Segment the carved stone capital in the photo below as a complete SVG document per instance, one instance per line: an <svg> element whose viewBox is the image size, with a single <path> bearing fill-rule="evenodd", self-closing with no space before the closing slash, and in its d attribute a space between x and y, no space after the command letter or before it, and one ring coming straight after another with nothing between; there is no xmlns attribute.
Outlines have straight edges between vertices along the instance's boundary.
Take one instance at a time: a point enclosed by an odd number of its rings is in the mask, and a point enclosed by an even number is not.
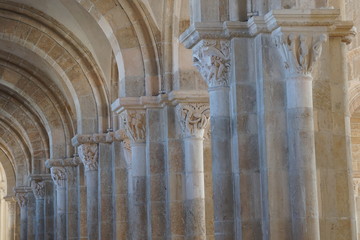
<svg viewBox="0 0 360 240"><path fill-rule="evenodd" d="M98 169L98 146L99 145L95 144L85 143L87 144L82 144L79 146L78 147L78 153L81 160L85 167L85 170L88 171L94 171Z"/></svg>
<svg viewBox="0 0 360 240"><path fill-rule="evenodd" d="M202 103L180 103L177 107L177 114L182 127L186 137L194 137L203 138L205 130L209 124L210 112L210 108L208 104Z"/></svg>
<svg viewBox="0 0 360 240"><path fill-rule="evenodd" d="M194 64L197 68L208 85L209 88L218 87L225 87L229 86L230 66L231 68L230 53L231 51L230 46L230 40L201 40L193 49L193 58Z"/></svg>
<svg viewBox="0 0 360 240"><path fill-rule="evenodd" d="M126 134L130 139L133 142L145 142L146 138L146 117L145 110L127 110L121 113L121 117L123 126L126 132Z"/></svg>
<svg viewBox="0 0 360 240"><path fill-rule="evenodd" d="M31 184L34 195L36 199L44 199L45 195L45 181L37 180L33 180Z"/></svg>
<svg viewBox="0 0 360 240"><path fill-rule="evenodd" d="M322 47L323 43L327 41L327 35L318 33L283 33L278 31L273 34L274 42L280 53L282 57L284 62L284 66L289 72L291 77L296 76L311 76L314 66L318 60L320 56L322 51Z"/></svg>
<svg viewBox="0 0 360 240"><path fill-rule="evenodd" d="M15 197L16 195L16 199L18 203L21 208L26 207L28 203L28 197L27 192L16 192Z"/></svg>
<svg viewBox="0 0 360 240"><path fill-rule="evenodd" d="M353 178L353 183L354 195L355 197L359 197L360 195L360 178Z"/></svg>
<svg viewBox="0 0 360 240"><path fill-rule="evenodd" d="M51 170L51 176L54 182L57 187L64 188L66 186L66 182L67 176L66 169L63 167L52 167Z"/></svg>

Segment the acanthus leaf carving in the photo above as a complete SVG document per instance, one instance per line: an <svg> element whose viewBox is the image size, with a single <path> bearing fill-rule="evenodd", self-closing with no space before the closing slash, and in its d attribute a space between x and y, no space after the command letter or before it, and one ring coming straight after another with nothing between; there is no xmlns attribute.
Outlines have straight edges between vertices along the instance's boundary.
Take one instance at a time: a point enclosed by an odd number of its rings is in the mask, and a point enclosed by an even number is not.
<svg viewBox="0 0 360 240"><path fill-rule="evenodd" d="M208 104L198 103L180 103L177 107L177 112L181 125L186 136L191 137L197 137L202 138L204 137L204 133L209 123L210 115L210 109Z"/></svg>
<svg viewBox="0 0 360 240"><path fill-rule="evenodd" d="M90 144L83 144L79 146L78 147L78 152L79 156L85 167L85 170L88 171L93 171L98 169L98 145L96 144L92 144L88 143Z"/></svg>
<svg viewBox="0 0 360 240"><path fill-rule="evenodd" d="M44 199L45 195L45 181L41 181L35 180L36 181L32 181L32 188L34 195L36 199Z"/></svg>
<svg viewBox="0 0 360 240"><path fill-rule="evenodd" d="M274 35L274 41L277 48L278 48L283 59L284 60L285 68L289 70L290 74L300 76L311 76L314 67L320 56L322 51L322 47L323 43L327 41L327 36L324 34L299 34L297 35L293 33L287 34L281 33L283 32L279 32Z"/></svg>
<svg viewBox="0 0 360 240"><path fill-rule="evenodd" d="M230 62L230 40L201 40L193 49L193 60L195 65L210 88L217 87L223 87L229 86L229 79L231 63Z"/></svg>
<svg viewBox="0 0 360 240"><path fill-rule="evenodd" d="M146 138L146 115L144 110L127 110L126 112L122 113L121 117L123 121L122 122L127 135L133 142L144 142Z"/></svg>
<svg viewBox="0 0 360 240"><path fill-rule="evenodd" d="M52 167L51 170L51 176L54 182L57 187L64 188L66 186L66 182L67 176L66 169L63 167Z"/></svg>

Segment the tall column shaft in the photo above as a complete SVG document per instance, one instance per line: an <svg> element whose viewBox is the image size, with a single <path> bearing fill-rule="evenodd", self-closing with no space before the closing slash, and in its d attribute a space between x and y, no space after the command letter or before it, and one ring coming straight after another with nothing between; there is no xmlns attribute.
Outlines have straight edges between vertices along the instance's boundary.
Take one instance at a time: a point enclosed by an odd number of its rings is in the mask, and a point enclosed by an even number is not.
<svg viewBox="0 0 360 240"><path fill-rule="evenodd" d="M31 175L31 184L32 188L35 198L35 218L36 222L35 226L35 239L38 240L43 240L45 236L45 205L45 184L46 186L45 178L50 178L50 176L35 175Z"/></svg>
<svg viewBox="0 0 360 240"><path fill-rule="evenodd" d="M131 224L130 222L131 233L132 239L136 240L147 239L147 226L146 193L146 181L147 183L146 174L146 143L138 143L134 142L131 144L132 154L132 205L130 210Z"/></svg>
<svg viewBox="0 0 360 240"><path fill-rule="evenodd" d="M63 167L52 167L51 169L51 173L52 179L53 179L56 186L56 239L59 240L63 240L67 239L66 213L66 177L67 179L66 169Z"/></svg>
<svg viewBox="0 0 360 240"><path fill-rule="evenodd" d="M95 240L99 238L99 232L98 209L98 144L83 144L78 147L79 156L85 167L85 174L87 189L87 232L89 240Z"/></svg>
<svg viewBox="0 0 360 240"><path fill-rule="evenodd" d="M15 226L16 214L16 204L12 198L13 197L9 197L12 199L7 199L8 209L7 229L7 239L12 240L16 239L15 238L15 230L16 224Z"/></svg>
<svg viewBox="0 0 360 240"><path fill-rule="evenodd" d="M323 42L327 39L326 34L302 33L298 35L293 33L282 33L278 32L275 39L275 43L279 48L288 70L286 81L287 119L288 143L289 151L288 155L289 181L289 189L292 223L292 236L294 240L302 240L309 239L316 240L320 239L319 213L316 168L315 145L314 128L312 82L313 79L311 74L315 64L321 54Z"/></svg>
<svg viewBox="0 0 360 240"><path fill-rule="evenodd" d="M85 173L86 177L87 195L87 218L88 238L91 239L98 239L98 172L94 170L87 170Z"/></svg>
<svg viewBox="0 0 360 240"><path fill-rule="evenodd" d="M120 117L122 120L123 125L121 126L125 131L131 142L131 148L132 156L131 167L129 177L128 187L129 215L129 234L131 239L135 240L148 239L151 232L149 231L151 222L148 221L150 212L147 204L148 186L147 175L146 152L146 114L144 109L130 109L121 113Z"/></svg>
<svg viewBox="0 0 360 240"><path fill-rule="evenodd" d="M190 240L197 239L206 239L206 227L205 204L205 194L204 171L204 159L203 155L204 151L203 147L204 133L209 121L209 105L201 103L180 103L177 108L177 111L181 125L183 129L185 158L184 164L185 182L185 203L184 201L186 227L185 238Z"/></svg>
<svg viewBox="0 0 360 240"><path fill-rule="evenodd" d="M319 224L319 217L316 172L315 146L314 139L314 127L312 93L312 77L291 77L287 79L287 117L288 129L289 151L289 172L292 220L293 235L294 239L320 239Z"/></svg>
<svg viewBox="0 0 360 240"><path fill-rule="evenodd" d="M234 223L234 205L233 200L234 198L233 187L231 156L231 143L229 101L229 87L218 87L220 88L209 89L210 99L211 131L213 166L213 181L214 203L214 218L215 235L220 238L233 239Z"/></svg>
<svg viewBox="0 0 360 240"><path fill-rule="evenodd" d="M36 238L37 240L41 240L44 239L44 199L36 199L36 223Z"/></svg>
<svg viewBox="0 0 360 240"><path fill-rule="evenodd" d="M206 239L205 212L205 197L204 176L203 153L203 138L187 138L184 140L185 150L185 176L186 186L185 184L186 192L185 206L186 212L185 211L186 222L186 239Z"/></svg>
<svg viewBox="0 0 360 240"><path fill-rule="evenodd" d="M234 193L231 154L230 108L229 101L229 79L231 66L230 55L231 50L230 41L226 40L202 40L193 47L194 64L198 69L209 87L211 127L212 155L212 167L214 210L214 217L215 239L234 239L235 226L234 221L235 210L234 207Z"/></svg>
<svg viewBox="0 0 360 240"><path fill-rule="evenodd" d="M28 190L25 189L25 187L18 188L20 189L15 188L16 197L19 205L20 207L20 240L27 240L28 238Z"/></svg>
<svg viewBox="0 0 360 240"><path fill-rule="evenodd" d="M27 227L28 223L27 214L27 206L24 206L20 207L20 240L27 240Z"/></svg>

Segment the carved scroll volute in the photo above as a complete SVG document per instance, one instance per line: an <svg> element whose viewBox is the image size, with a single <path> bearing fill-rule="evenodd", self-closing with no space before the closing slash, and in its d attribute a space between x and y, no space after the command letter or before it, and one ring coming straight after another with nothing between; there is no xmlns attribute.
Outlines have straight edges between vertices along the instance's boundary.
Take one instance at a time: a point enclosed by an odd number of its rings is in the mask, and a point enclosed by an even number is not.
<svg viewBox="0 0 360 240"><path fill-rule="evenodd" d="M21 208L26 207L28 203L28 197L26 192L17 192L16 195L16 199L18 203Z"/></svg>
<svg viewBox="0 0 360 240"><path fill-rule="evenodd" d="M44 199L45 195L45 181L34 180L31 185L32 187L33 192L36 199Z"/></svg>
<svg viewBox="0 0 360 240"><path fill-rule="evenodd" d="M56 186L60 188L65 188L66 184L67 175L66 170L64 167L52 167L51 170L51 176Z"/></svg>
<svg viewBox="0 0 360 240"><path fill-rule="evenodd" d="M85 167L85 170L88 171L94 171L98 169L98 145L96 144L91 144L88 143L78 146L78 152L79 156Z"/></svg>
<svg viewBox="0 0 360 240"><path fill-rule="evenodd" d="M311 77L312 72L316 63L321 55L322 49L323 44L327 41L327 36L324 34L310 33L296 34L292 33L290 34L286 34L279 32L273 35L275 44L279 51L284 61L285 68L289 70L290 76L305 76Z"/></svg>
<svg viewBox="0 0 360 240"><path fill-rule="evenodd" d="M197 68L208 85L209 88L220 87L225 87L229 86L229 79L231 63L230 60L230 41L226 40L201 40L193 49L193 58L194 64Z"/></svg>
<svg viewBox="0 0 360 240"><path fill-rule="evenodd" d="M134 142L145 142L146 138L146 118L145 111L143 110L128 110L120 115L123 123L123 126L125 130L127 135L133 143Z"/></svg>
<svg viewBox="0 0 360 240"><path fill-rule="evenodd" d="M182 103L177 106L177 113L179 120L184 132L186 137L191 137L202 138L204 137L204 133L209 123L210 113L210 109L208 104L198 103L190 103L182 104Z"/></svg>

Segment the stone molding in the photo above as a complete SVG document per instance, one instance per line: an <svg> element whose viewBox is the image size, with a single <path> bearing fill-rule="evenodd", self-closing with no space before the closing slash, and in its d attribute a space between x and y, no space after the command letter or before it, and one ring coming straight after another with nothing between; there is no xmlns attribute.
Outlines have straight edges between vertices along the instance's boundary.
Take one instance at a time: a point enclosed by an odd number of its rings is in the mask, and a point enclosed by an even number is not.
<svg viewBox="0 0 360 240"><path fill-rule="evenodd" d="M65 188L66 184L67 175L65 167L51 167L51 176L56 186L61 188Z"/></svg>
<svg viewBox="0 0 360 240"><path fill-rule="evenodd" d="M209 95L207 90L174 90L174 91L156 96L127 97L119 98L114 101L111 106L112 111L119 115L123 112L127 110L145 110L151 108L162 108L169 105L176 105L183 102L209 102Z"/></svg>
<svg viewBox="0 0 360 240"><path fill-rule="evenodd" d="M55 159L49 159L45 162L45 166L48 168L55 167L74 167L78 166L81 162L80 158L76 156L72 157L74 158Z"/></svg>
<svg viewBox="0 0 360 240"><path fill-rule="evenodd" d="M122 120L123 128L125 129L126 133L126 134L132 142L141 143L141 142L145 142L146 138L146 114L145 110L127 110L122 113L121 114L120 116Z"/></svg>
<svg viewBox="0 0 360 240"><path fill-rule="evenodd" d="M93 143L85 143L78 146L78 153L81 160L85 167L85 170L88 171L94 171L98 170L98 145Z"/></svg>
<svg viewBox="0 0 360 240"><path fill-rule="evenodd" d="M212 39L210 40L203 40L198 43L193 49L193 58L194 64L197 68L204 79L210 88L219 87L229 87L229 78L231 65L230 56L231 49L229 40L218 40Z"/></svg>
<svg viewBox="0 0 360 240"><path fill-rule="evenodd" d="M209 123L210 115L210 109L209 104L203 103L180 103L177 107L177 115L181 125L183 129L184 135L188 137L204 138L204 133Z"/></svg>
<svg viewBox="0 0 360 240"><path fill-rule="evenodd" d="M314 32L318 32L319 26L323 32L327 32L330 37L340 37L343 42L349 44L356 33L356 32L351 21L343 21L339 20L340 13L340 9L280 9L278 10L273 10L262 16L253 16L246 22L231 21L219 22L197 22L192 24L180 37L180 41L186 48L191 49L202 40L207 39L223 39L230 40L236 37L254 37L262 33L270 33L278 28L282 28L284 30L297 28L301 31L312 29Z"/></svg>
<svg viewBox="0 0 360 240"><path fill-rule="evenodd" d="M76 136L72 138L72 145L75 147L79 146L79 145L88 143L89 144L102 143L106 143L119 142L124 140L124 136L123 130L117 130L119 131L105 133L103 134L94 134L76 135Z"/></svg>
<svg viewBox="0 0 360 240"><path fill-rule="evenodd" d="M9 203L13 203L17 201L16 196L6 196L5 195L4 200Z"/></svg>
<svg viewBox="0 0 360 240"><path fill-rule="evenodd" d="M289 72L291 76L311 76L315 64L318 60L320 56L322 51L322 47L323 43L327 41L327 37L325 34L307 33L284 33L279 31L273 32L273 39L276 46L278 50L284 61L285 67Z"/></svg>

